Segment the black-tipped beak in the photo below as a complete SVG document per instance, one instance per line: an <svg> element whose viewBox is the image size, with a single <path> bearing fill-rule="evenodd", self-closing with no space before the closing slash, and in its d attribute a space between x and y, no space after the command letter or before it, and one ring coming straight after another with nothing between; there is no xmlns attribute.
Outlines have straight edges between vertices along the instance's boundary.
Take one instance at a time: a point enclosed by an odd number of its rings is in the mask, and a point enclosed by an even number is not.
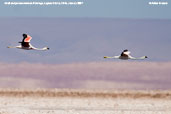
<svg viewBox="0 0 171 114"><path fill-rule="evenodd" d="M146 55L145 58L148 58Z"/></svg>
<svg viewBox="0 0 171 114"><path fill-rule="evenodd" d="M50 48L47 48L48 51Z"/></svg>

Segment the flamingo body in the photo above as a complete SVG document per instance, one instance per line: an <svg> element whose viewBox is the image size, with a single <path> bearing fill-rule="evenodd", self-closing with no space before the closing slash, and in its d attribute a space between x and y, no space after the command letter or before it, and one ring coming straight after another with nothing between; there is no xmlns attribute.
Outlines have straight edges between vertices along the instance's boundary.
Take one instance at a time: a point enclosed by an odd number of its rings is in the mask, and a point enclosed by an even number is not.
<svg viewBox="0 0 171 114"><path fill-rule="evenodd" d="M134 60L141 60L147 58L147 56L143 56L138 58L133 57L130 55L130 51L128 51L127 49L125 50L118 56L108 57L109 56L104 56L104 58L111 58L125 60L131 59Z"/></svg>
<svg viewBox="0 0 171 114"><path fill-rule="evenodd" d="M31 45L30 42L32 38L32 37L26 34L23 34L23 40L20 42L18 42L22 45L12 47L8 46L8 48L15 48L27 50L49 50L49 48L48 47L40 48L36 48Z"/></svg>

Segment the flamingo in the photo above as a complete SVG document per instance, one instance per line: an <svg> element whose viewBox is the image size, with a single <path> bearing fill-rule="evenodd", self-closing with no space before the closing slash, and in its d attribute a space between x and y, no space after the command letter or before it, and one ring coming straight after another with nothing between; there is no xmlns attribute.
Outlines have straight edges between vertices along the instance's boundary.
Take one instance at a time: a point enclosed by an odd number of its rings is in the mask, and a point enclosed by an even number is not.
<svg viewBox="0 0 171 114"><path fill-rule="evenodd" d="M40 48L36 48L31 45L30 42L32 38L32 37L26 34L23 34L23 40L20 42L18 42L22 44L21 45L12 47L10 46L6 47L9 48L15 48L27 50L49 50L49 48L48 47Z"/></svg>
<svg viewBox="0 0 171 114"><path fill-rule="evenodd" d="M111 58L125 60L131 59L136 60L141 60L147 58L147 56L143 56L138 58L132 57L130 54L130 50L129 52L126 48L121 54L122 55L110 57L106 56L103 57L106 58Z"/></svg>

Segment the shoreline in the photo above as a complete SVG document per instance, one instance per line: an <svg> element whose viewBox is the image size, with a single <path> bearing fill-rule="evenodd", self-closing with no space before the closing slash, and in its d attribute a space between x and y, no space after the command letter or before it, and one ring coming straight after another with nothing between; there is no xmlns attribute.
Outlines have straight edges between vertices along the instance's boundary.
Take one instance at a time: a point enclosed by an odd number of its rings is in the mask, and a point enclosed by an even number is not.
<svg viewBox="0 0 171 114"><path fill-rule="evenodd" d="M74 97L87 98L91 97L106 98L131 98L135 99L144 98L161 99L171 99L171 90L93 90L75 89L11 89L13 88L9 89L1 88L0 91L0 96L17 97Z"/></svg>

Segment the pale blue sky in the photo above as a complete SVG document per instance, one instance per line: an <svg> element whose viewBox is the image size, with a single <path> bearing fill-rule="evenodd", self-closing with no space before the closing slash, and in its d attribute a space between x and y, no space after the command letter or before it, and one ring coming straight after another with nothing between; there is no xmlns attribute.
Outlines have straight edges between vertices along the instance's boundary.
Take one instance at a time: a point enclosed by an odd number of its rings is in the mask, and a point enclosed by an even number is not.
<svg viewBox="0 0 171 114"><path fill-rule="evenodd" d="M170 15L171 7L170 3L171 4L169 0L36 0L37 2L58 1L58 2L65 1L79 1L84 2L84 4L80 6L64 6L66 5L60 6L38 6L40 5L34 6L35 5L30 6L24 5L26 6L19 5L13 6L15 5L11 6L4 5L4 2L12 1L15 2L20 1L21 3L21 0L1 0L0 3L0 16L3 17L54 17L102 17L123 18L141 18L150 19L148 18L157 19L171 19L171 13ZM158 2L166 2L169 4L167 5L149 5L149 2L153 2L151 1ZM22 0L22 2L25 1L32 1L30 0Z"/></svg>
<svg viewBox="0 0 171 114"><path fill-rule="evenodd" d="M123 49L127 49L131 51L132 56L138 57L145 55L149 57L146 61L171 61L171 55L170 51L171 47L171 31L171 20L149 19L127 19L87 18L1 18L0 25L1 42L0 49L1 52L0 57L0 62L10 62L14 63L21 62L47 63L68 63L79 62L102 61L109 61L103 59L103 56L110 56L119 55ZM38 51L30 51L15 49L9 49L5 47L9 46L18 45L18 41L22 40L22 33L27 33L33 37L31 44L37 47L42 47L46 46L51 47L49 51L42 52Z"/></svg>
<svg viewBox="0 0 171 114"><path fill-rule="evenodd" d="M27 87L38 88L42 87L59 88L102 88L111 88L116 89L120 88L127 89L170 89L170 69L171 55L170 51L171 47L171 4L169 0L164 0L169 5L148 5L149 0L35 0L38 1L81 1L85 3L80 6L6 6L2 3L10 1L31 1L29 0L0 0L0 73L0 87L15 87L23 88ZM33 37L31 44L36 47L42 47L47 46L51 49L48 51L32 51L16 49L8 49L7 46L14 46L19 45L18 42L22 40L22 33L26 33ZM138 57L146 55L148 58L142 62L138 61L134 61L108 60L103 58L103 56L110 56L119 55L125 48L131 51L132 56ZM153 1L163 1L163 0L150 0Z"/></svg>
<svg viewBox="0 0 171 114"><path fill-rule="evenodd" d="M171 24L171 13L170 15L171 8L168 0L163 2L168 2L168 5L148 5L149 0L128 0L130 1L121 0L57 0L58 2L65 1L80 1L85 3L79 6L33 6L22 5L10 6L4 5L4 2L9 2L11 1L2 0L0 3L0 20L1 48L1 55L0 60L6 62L19 62L25 61L32 62L55 63L68 63L72 62L95 61L103 61L102 57L106 55L112 56L120 54L123 49L129 49L135 57L146 55L149 56L149 61L170 61L171 54L169 52L171 40L170 36ZM12 50L6 49L6 46L11 45L19 45L16 43L22 39L22 33L27 33L33 37L32 44L39 47L47 46L51 47L50 51L44 52L27 51L11 49ZM44 0L43 2L55 1L53 0ZM14 0L14 2L21 1L21 0ZM25 1L31 1L29 0L22 0L23 3ZM42 0L37 0L37 2L42 2ZM161 0L151 0L154 1L163 1Z"/></svg>

